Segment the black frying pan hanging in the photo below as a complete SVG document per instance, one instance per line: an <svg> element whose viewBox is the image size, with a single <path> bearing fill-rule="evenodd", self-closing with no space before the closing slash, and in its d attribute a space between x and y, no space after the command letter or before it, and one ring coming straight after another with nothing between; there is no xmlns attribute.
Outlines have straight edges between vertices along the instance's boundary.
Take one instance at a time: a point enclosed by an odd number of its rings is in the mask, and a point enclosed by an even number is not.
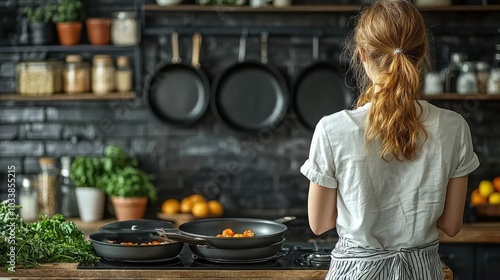
<svg viewBox="0 0 500 280"><path fill-rule="evenodd" d="M263 129L275 127L284 117L286 113L289 101L289 95L286 82L278 70L267 63L267 33L263 33L261 37L261 61L245 61L246 33L240 38L240 42L238 62L230 67L216 78L213 85L213 92L211 105L214 113L217 117L233 129L248 133L257 133Z"/></svg>
<svg viewBox="0 0 500 280"><path fill-rule="evenodd" d="M210 97L210 88L208 78L200 66L199 60L201 44L201 35L197 32L193 37L193 48L192 61L191 65L181 63L179 52L178 35L175 31L172 35L172 59L171 63L167 63L159 66L146 84L145 92L146 102L156 117L169 124L184 126L192 125L204 115L208 106Z"/></svg>
<svg viewBox="0 0 500 280"><path fill-rule="evenodd" d="M352 101L352 92L346 85L343 78L338 73L338 68L328 63L319 61L319 41L318 37L314 37L313 42L313 57L316 62L303 70L296 81L293 96L293 108L300 122L308 129L313 130L320 119L324 116L349 108Z"/></svg>

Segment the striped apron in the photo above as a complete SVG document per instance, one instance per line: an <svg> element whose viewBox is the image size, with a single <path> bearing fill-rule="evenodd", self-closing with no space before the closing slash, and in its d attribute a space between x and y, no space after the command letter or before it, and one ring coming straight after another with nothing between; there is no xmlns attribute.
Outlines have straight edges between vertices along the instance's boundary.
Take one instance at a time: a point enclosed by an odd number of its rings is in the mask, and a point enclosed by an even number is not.
<svg viewBox="0 0 500 280"><path fill-rule="evenodd" d="M365 279L396 280L440 280L444 279L441 263L438 252L439 243L438 240L420 247L404 248L398 251L383 250L379 249L363 248L344 238L340 238L332 252L332 259L329 271L325 279L332 280L361 280Z"/></svg>

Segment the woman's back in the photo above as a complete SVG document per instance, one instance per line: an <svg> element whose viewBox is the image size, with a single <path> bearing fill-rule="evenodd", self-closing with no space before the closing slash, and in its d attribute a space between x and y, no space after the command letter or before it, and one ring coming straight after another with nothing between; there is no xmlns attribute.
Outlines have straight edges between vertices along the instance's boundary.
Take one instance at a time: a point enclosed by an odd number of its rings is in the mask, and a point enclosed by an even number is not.
<svg viewBox="0 0 500 280"><path fill-rule="evenodd" d="M367 142L364 135L366 117L371 103L352 111L343 111L325 118L318 124L319 130L323 130L332 151L332 167L336 170L335 177L338 181L338 195L337 206L338 210L337 229L340 237L347 238L364 246L389 250L419 246L436 240L437 234L436 222L443 211L447 184L450 178L466 175L461 169L457 169L461 161L470 162L475 155L472 151L472 147L459 147L465 143L470 143L470 139L462 139L469 136L468 126L463 118L455 112L438 108L424 101L420 101L422 112L421 120L427 132L427 140L413 161L387 161L381 158L378 152L380 144L376 141Z"/></svg>

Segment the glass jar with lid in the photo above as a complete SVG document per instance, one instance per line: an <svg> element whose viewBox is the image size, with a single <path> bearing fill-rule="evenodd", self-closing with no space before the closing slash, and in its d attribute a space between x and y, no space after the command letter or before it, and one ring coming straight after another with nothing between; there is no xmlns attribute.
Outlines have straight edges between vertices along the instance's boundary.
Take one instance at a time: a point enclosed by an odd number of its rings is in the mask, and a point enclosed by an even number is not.
<svg viewBox="0 0 500 280"><path fill-rule="evenodd" d="M47 157L45 158L39 158L39 164L42 172L38 176L38 185L39 195L40 211L46 214L51 217L56 213L57 209L57 173L54 158Z"/></svg>
<svg viewBox="0 0 500 280"><path fill-rule="evenodd" d="M136 12L123 11L113 13L113 17L111 29L111 40L114 45L125 46L131 46L135 45L139 42L140 34L139 22L138 21Z"/></svg>
<svg viewBox="0 0 500 280"><path fill-rule="evenodd" d="M488 63L484 61L477 61L476 65L477 85L479 94L486 94L487 92L487 85L489 77L489 63Z"/></svg>
<svg viewBox="0 0 500 280"><path fill-rule="evenodd" d="M113 91L115 87L114 78L115 80L115 70L112 57L109 55L96 55L93 57L92 76L92 90L94 94L99 95L103 95Z"/></svg>
<svg viewBox="0 0 500 280"><path fill-rule="evenodd" d="M489 77L487 85L487 94L490 94L495 95L500 94L500 44L496 44L496 50L492 67L491 68Z"/></svg>
<svg viewBox="0 0 500 280"><path fill-rule="evenodd" d="M55 76L54 65L46 61L25 61L17 63L16 67L17 93L23 96L50 96L54 94L55 90Z"/></svg>
<svg viewBox="0 0 500 280"><path fill-rule="evenodd" d="M477 78L475 72L475 67L473 62L464 62L461 67L461 71L460 74L457 79L457 92L460 94L474 94L478 93L478 85Z"/></svg>
<svg viewBox="0 0 500 280"><path fill-rule="evenodd" d="M63 78L64 92L69 94L90 92L90 70L89 63L84 61L81 55L69 55L65 57L66 63L63 74Z"/></svg>
<svg viewBox="0 0 500 280"><path fill-rule="evenodd" d="M56 60L51 60L47 61L52 65L54 76L54 93L62 93L63 91L63 82L62 77L64 68L64 64L62 61Z"/></svg>
<svg viewBox="0 0 500 280"><path fill-rule="evenodd" d="M128 92L132 90L132 70L129 64L129 58L126 56L119 56L117 59L117 67L115 73L115 83L117 91L122 92Z"/></svg>

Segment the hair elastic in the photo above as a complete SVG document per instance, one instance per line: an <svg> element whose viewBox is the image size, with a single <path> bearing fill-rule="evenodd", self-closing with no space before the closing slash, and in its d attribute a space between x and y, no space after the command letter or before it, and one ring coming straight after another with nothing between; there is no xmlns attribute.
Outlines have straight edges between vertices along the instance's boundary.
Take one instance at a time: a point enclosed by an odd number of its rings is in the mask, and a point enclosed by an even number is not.
<svg viewBox="0 0 500 280"><path fill-rule="evenodd" d="M402 53L403 52L401 48L396 48L393 53L394 54Z"/></svg>

